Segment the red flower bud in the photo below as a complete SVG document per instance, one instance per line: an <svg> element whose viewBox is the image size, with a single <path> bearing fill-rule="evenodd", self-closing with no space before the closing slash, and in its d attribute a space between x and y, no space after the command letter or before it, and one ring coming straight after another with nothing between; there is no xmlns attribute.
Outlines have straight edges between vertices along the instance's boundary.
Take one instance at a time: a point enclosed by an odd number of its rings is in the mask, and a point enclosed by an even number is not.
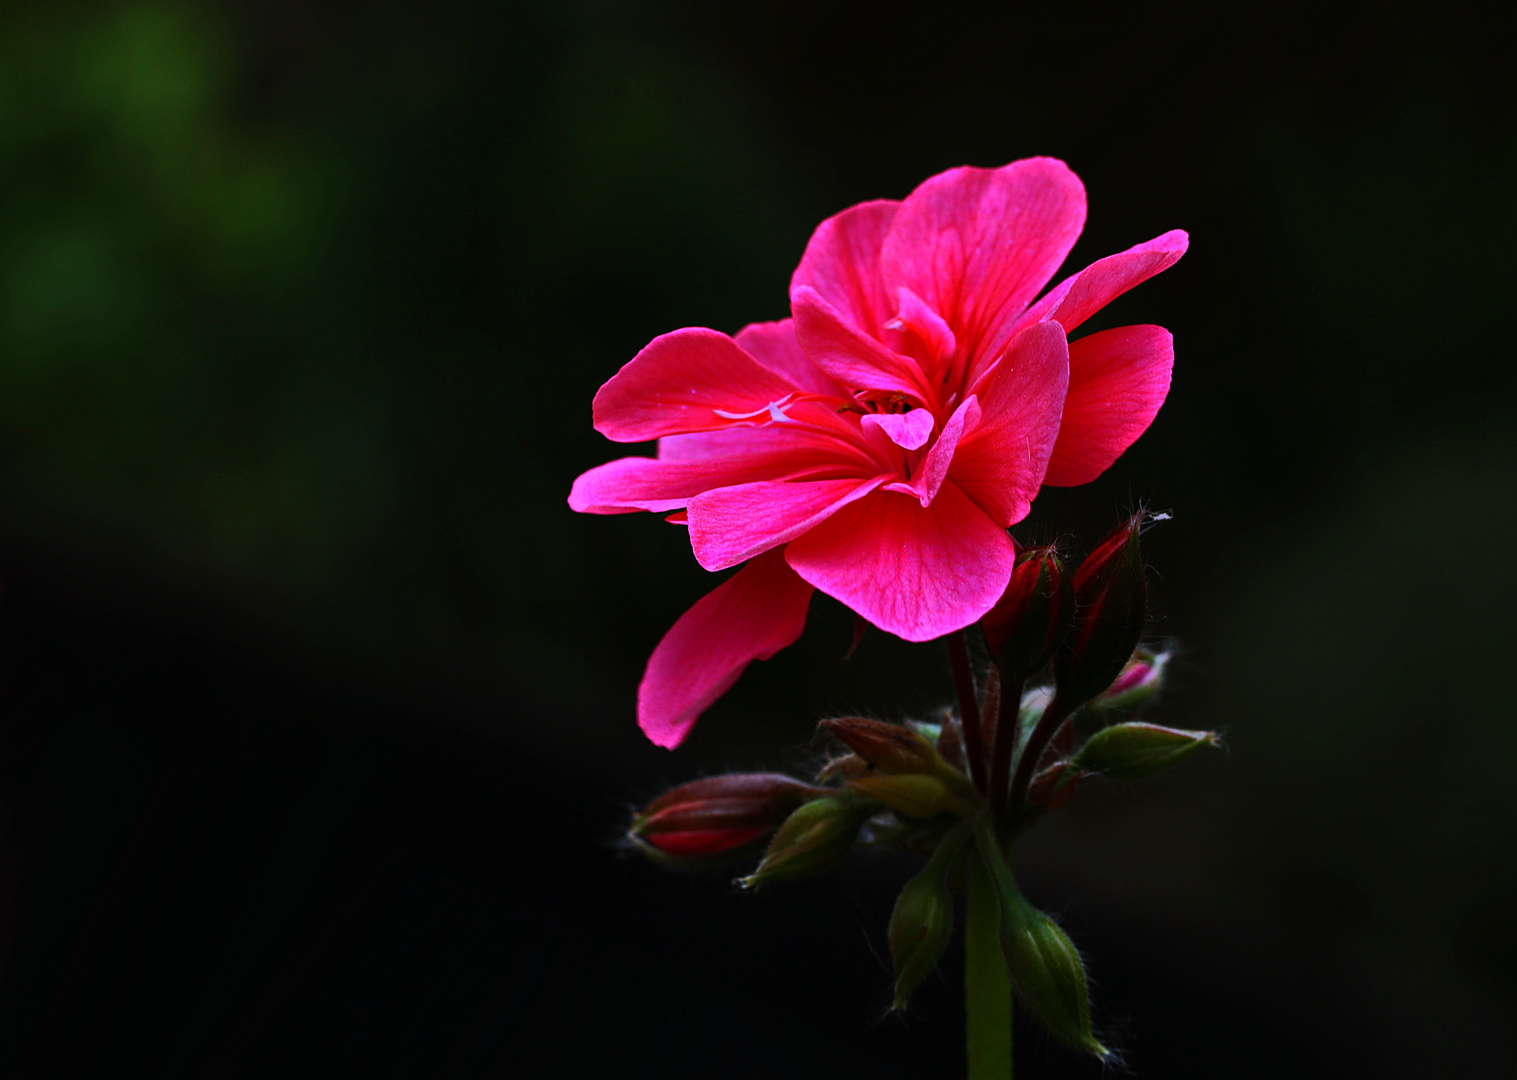
<svg viewBox="0 0 1517 1080"><path fill-rule="evenodd" d="M742 849L773 830L816 789L782 774L759 773L755 774L730 774L707 778L676 787L652 802L634 819L629 836L651 854L666 856L678 861L720 855Z"/></svg>
<svg viewBox="0 0 1517 1080"><path fill-rule="evenodd" d="M1069 647L1060 654L1055 664L1059 694L1068 708L1093 698L1105 691L1122 671L1138 643L1146 616L1146 590L1139 539L1144 514L1138 513L1111 534L1089 554L1074 574L1073 585L1075 612Z"/></svg>
<svg viewBox="0 0 1517 1080"><path fill-rule="evenodd" d="M1014 569L1008 586L1002 597L982 619L981 624L986 640L1008 679L1019 683L1046 665L1053 656L1067 633L1074 605L1069 577L1062 561L1051 546L1024 550Z"/></svg>

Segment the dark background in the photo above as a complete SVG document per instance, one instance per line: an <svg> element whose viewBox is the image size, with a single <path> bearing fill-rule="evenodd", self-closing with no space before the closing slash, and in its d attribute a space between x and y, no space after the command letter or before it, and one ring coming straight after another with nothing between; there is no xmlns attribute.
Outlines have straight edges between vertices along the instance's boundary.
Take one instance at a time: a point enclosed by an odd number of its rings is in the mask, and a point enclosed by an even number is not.
<svg viewBox="0 0 1517 1080"><path fill-rule="evenodd" d="M819 596L801 644L750 671L674 754L645 743L633 724L634 685L658 636L712 581L656 516L576 517L564 505L574 475L620 452L589 429L593 390L658 332L784 316L788 276L816 222L857 200L904 194L942 168L1057 154L1086 181L1092 213L1071 268L1178 226L1194 240L1182 263L1114 304L1103 325L1157 321L1176 333L1175 387L1152 430L1095 485L1045 493L1018 536L1096 538L1138 500L1175 515L1148 536L1157 639L1181 642L1172 689L1154 719L1226 731L1229 750L1142 786L1091 790L1019 849L1022 883L1087 950L1099 1025L1140 1077L1504 1077L1517 1050L1517 699L1514 240L1511 28L1458 9L1176 6L614 2L270 3L8 4L0 20L0 1058L5 1075L103 1074L693 1077L952 1076L962 1071L957 961L892 1019L883 923L909 865L884 856L790 889L740 896L723 876L675 878L616 849L627 808L669 784L720 769L807 763L814 720L836 711L926 709L950 697L939 654L873 634L848 661L849 615ZM1019 1076L1101 1075L1023 1028Z"/></svg>

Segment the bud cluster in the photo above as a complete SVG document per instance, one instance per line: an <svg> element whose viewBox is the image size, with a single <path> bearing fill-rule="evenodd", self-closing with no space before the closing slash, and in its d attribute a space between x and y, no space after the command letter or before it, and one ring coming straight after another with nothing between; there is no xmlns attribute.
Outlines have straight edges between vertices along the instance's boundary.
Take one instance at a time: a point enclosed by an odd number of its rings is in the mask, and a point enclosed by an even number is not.
<svg viewBox="0 0 1517 1080"><path fill-rule="evenodd" d="M1012 988L1026 1009L1053 1035L1104 1060L1109 1053L1092 1034L1085 969L1067 934L1019 894L1008 858L1014 836L1071 799L1083 779L1134 780L1168 769L1201 746L1216 746L1216 734L1165 728L1137 717L1162 689L1171 654L1140 647L1148 601L1139 537L1146 519L1140 512L1111 533L1071 572L1056 547L1024 549L1002 596L979 625L994 665L977 688L964 646L950 647L961 701L931 722L895 724L855 716L822 721L820 729L840 746L813 782L775 773L732 774L699 780L668 791L634 816L628 839L641 850L669 865L698 866L753 852L768 838L757 867L738 882L748 889L827 871L858 844L894 844L928 856L927 864L901 889L887 933L895 970L894 1008L899 1008L936 965L953 934L957 893L970 873L985 875L997 899L1001 948Z"/></svg>

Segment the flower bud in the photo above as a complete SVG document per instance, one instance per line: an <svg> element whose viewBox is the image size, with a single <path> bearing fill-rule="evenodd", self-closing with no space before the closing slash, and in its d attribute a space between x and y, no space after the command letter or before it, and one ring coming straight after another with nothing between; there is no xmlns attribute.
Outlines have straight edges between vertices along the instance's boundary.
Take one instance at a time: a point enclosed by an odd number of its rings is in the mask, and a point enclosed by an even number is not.
<svg viewBox="0 0 1517 1080"><path fill-rule="evenodd" d="M821 726L850 747L857 759L867 763L867 771L838 770L850 788L907 816L928 819L942 813L969 814L978 798L969 782L945 762L932 742L910 727L855 717L823 721Z"/></svg>
<svg viewBox="0 0 1517 1080"><path fill-rule="evenodd" d="M1140 512L1106 538L1082 563L1073 576L1075 615L1069 645L1056 659L1055 674L1059 695L1070 708L1096 697L1111 686L1131 657L1140 637L1146 615L1146 593L1139 537L1144 515Z"/></svg>
<svg viewBox="0 0 1517 1080"><path fill-rule="evenodd" d="M782 824L772 840L762 861L754 873L738 881L747 889L777 881L792 880L812 875L831 867L852 848L864 823L877 808L876 804L849 794L840 794L817 797L800 806Z"/></svg>
<svg viewBox="0 0 1517 1080"><path fill-rule="evenodd" d="M956 793L941 777L919 773L893 775L874 772L860 776L850 777L847 781L849 788L911 818L930 819L944 813L965 816L973 812L973 806L962 793Z"/></svg>
<svg viewBox="0 0 1517 1080"><path fill-rule="evenodd" d="M896 901L889 924L888 935L895 974L895 997L892 1009L902 1009L909 996L939 961L953 931L954 907L948 886L948 874L970 836L970 823L964 822L941 840L925 868L904 886Z"/></svg>
<svg viewBox="0 0 1517 1080"><path fill-rule="evenodd" d="M977 829L978 850L996 889L1001 908L1000 938L1014 992L1030 1013L1054 1036L1105 1061L1111 1052L1094 1037L1090 1024L1087 982L1083 964L1072 942L1053 920L1027 902L1018 891L1010 868L988 826Z"/></svg>
<svg viewBox="0 0 1517 1080"><path fill-rule="evenodd" d="M1049 663L1067 635L1074 607L1071 581L1062 561L1052 547L1025 549L1013 570L1010 581L1002 597L980 621L989 648L998 658L1007 680L1019 684Z"/></svg>
<svg viewBox="0 0 1517 1080"><path fill-rule="evenodd" d="M1080 773L1067 762L1060 761L1039 773L1030 784L1027 798L1029 803L1041 807L1046 812L1051 812L1063 806L1075 794Z"/></svg>
<svg viewBox="0 0 1517 1080"><path fill-rule="evenodd" d="M1133 710L1157 694L1162 687L1166 668L1171 656L1169 652L1155 653L1143 648L1139 648L1112 684L1088 705L1091 709L1101 712L1117 712Z"/></svg>
<svg viewBox="0 0 1517 1080"><path fill-rule="evenodd" d="M1093 734L1074 758L1073 764L1079 771L1100 773L1112 779L1129 780L1149 776L1171 766L1202 745L1220 746L1216 733L1178 730L1145 723L1133 722L1110 726Z"/></svg>
<svg viewBox="0 0 1517 1080"><path fill-rule="evenodd" d="M844 743L873 768L887 774L933 773L943 764L933 745L927 738L906 726L856 717L823 720L820 726Z"/></svg>
<svg viewBox="0 0 1517 1080"><path fill-rule="evenodd" d="M681 785L661 795L636 816L629 831L630 838L651 855L675 862L701 859L737 851L771 831L815 789L781 773L725 774Z"/></svg>

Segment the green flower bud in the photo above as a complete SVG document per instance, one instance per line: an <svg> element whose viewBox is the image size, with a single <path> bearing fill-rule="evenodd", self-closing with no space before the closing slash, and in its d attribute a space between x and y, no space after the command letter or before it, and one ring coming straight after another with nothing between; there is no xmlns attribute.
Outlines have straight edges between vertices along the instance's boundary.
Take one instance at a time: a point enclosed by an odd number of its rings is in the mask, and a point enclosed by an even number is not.
<svg viewBox="0 0 1517 1080"><path fill-rule="evenodd" d="M1104 1061L1112 1054L1094 1037L1090 1023L1087 982L1083 964L1072 942L1053 920L1027 902L1021 895L988 819L977 822L976 834L979 856L988 870L1001 905L1000 939L1014 992L1025 1007L1051 1035Z"/></svg>
<svg viewBox="0 0 1517 1080"><path fill-rule="evenodd" d="M974 808L967 800L938 777L924 774L890 775L871 773L847 779L849 788L911 818L930 819L946 812L961 817L971 814Z"/></svg>
<svg viewBox="0 0 1517 1080"><path fill-rule="evenodd" d="M1152 775L1176 763L1202 745L1220 746L1216 733L1178 730L1140 722L1130 722L1105 728L1093 734L1073 759L1074 767L1083 772L1100 773L1112 779L1131 780Z"/></svg>
<svg viewBox="0 0 1517 1080"><path fill-rule="evenodd" d="M895 904L889 925L888 936L895 972L895 997L892 1009L899 1010L904 1007L909 996L939 961L952 935L954 920L954 904L948 886L948 873L971 835L971 823L966 820L941 840L925 868L904 886Z"/></svg>
<svg viewBox="0 0 1517 1080"><path fill-rule="evenodd" d="M777 881L792 880L813 875L831 867L852 848L864 823L879 808L876 804L849 794L822 796L803 804L786 819L774 836L761 863L752 875L738 880L743 887L751 888Z"/></svg>

